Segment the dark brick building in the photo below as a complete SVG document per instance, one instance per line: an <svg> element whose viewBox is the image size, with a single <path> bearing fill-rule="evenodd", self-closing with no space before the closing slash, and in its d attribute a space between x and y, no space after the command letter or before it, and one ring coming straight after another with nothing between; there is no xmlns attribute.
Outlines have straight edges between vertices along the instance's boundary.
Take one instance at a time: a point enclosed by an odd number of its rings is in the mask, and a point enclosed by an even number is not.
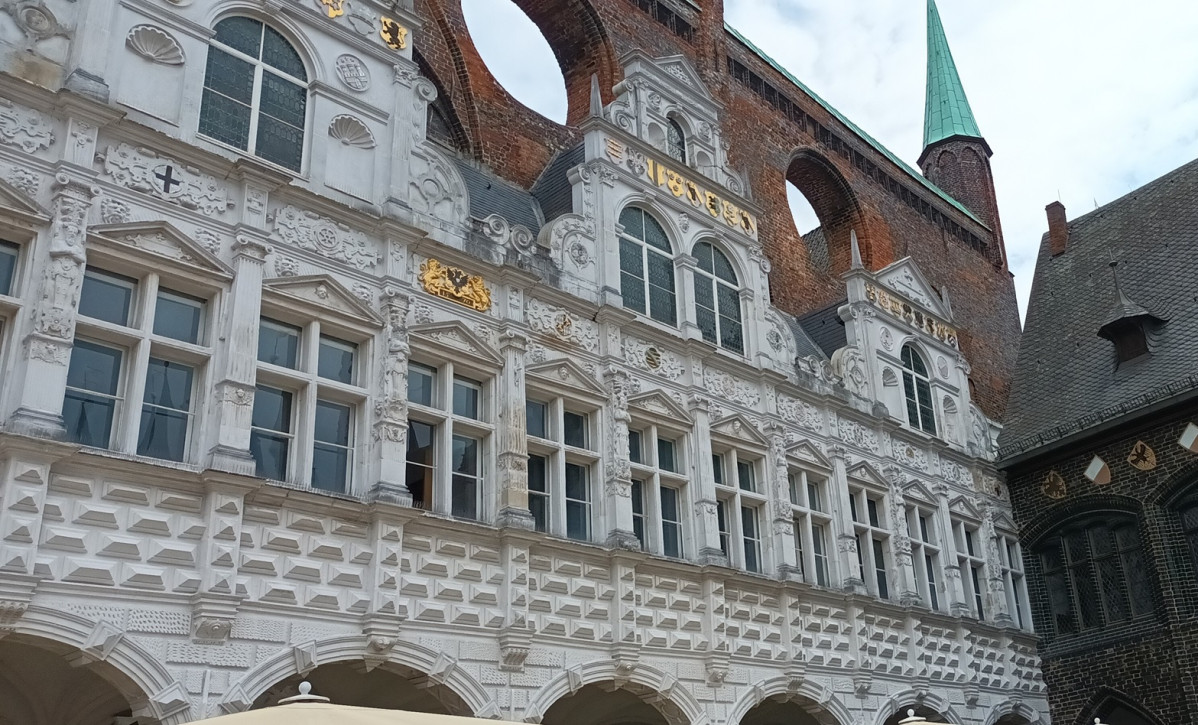
<svg viewBox="0 0 1198 725"><path fill-rule="evenodd" d="M1169 725L1198 722L1198 377L1198 162L1193 162L1117 200L1069 223L1059 202L1048 206L1049 232L1043 237L1000 453L1024 547L1031 602L1054 724L1078 725L1100 719L1113 725Z"/></svg>

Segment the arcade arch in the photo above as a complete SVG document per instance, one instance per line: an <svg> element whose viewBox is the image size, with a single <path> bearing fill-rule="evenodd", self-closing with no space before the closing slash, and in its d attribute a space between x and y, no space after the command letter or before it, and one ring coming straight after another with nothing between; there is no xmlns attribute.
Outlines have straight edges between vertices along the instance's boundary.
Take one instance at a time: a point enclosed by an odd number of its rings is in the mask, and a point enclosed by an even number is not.
<svg viewBox="0 0 1198 725"><path fill-rule="evenodd" d="M0 640L0 724L10 725L110 725L118 717L132 717L134 704L145 697L130 679L108 664L101 662L90 664L80 651L67 645L36 637L14 634Z"/></svg>
<svg viewBox="0 0 1198 725"><path fill-rule="evenodd" d="M853 229L861 236L865 231L861 209L848 183L840 172L825 158L811 150L801 150L792 157L785 176L792 213L795 217L796 229L804 240L810 258L817 269L835 274L848 270L851 261L850 240ZM880 260L870 260L868 246L863 238L861 249L867 265ZM819 226L804 230L801 226L811 226L813 221Z"/></svg>
<svg viewBox="0 0 1198 725"><path fill-rule="evenodd" d="M254 700L251 710L272 706L281 699L295 695L301 682L311 682L313 692L329 698L335 704L439 714L473 716L472 710L460 696L444 685L431 682L427 676L417 670L394 663L387 663L367 671L364 661L342 661L322 665L304 674L293 674L272 686Z"/></svg>
<svg viewBox="0 0 1198 725"><path fill-rule="evenodd" d="M657 694L642 686L632 685L617 686L613 681L586 685L574 693L555 702L544 715L540 725L683 725L687 722L679 709L666 699L653 704L649 702Z"/></svg>

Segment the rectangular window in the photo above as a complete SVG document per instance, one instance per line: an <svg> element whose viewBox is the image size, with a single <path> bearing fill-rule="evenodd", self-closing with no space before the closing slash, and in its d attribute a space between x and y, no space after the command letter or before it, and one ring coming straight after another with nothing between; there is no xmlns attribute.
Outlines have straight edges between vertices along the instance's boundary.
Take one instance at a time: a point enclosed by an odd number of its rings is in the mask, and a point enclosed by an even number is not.
<svg viewBox="0 0 1198 725"><path fill-rule="evenodd" d="M138 455L183 462L186 457L189 426L192 414L191 407L195 371L191 366L151 357L148 363L147 373L137 448Z"/></svg>
<svg viewBox="0 0 1198 725"><path fill-rule="evenodd" d="M358 345L329 336L322 335L319 342L317 372L318 377L347 384L354 384L354 366Z"/></svg>
<svg viewBox="0 0 1198 725"><path fill-rule="evenodd" d="M536 531L545 532L549 531L549 502L550 498L548 476L548 461L544 456L530 455L528 465L529 511L533 517Z"/></svg>
<svg viewBox="0 0 1198 725"><path fill-rule="evenodd" d="M563 414L563 440L566 445L578 448L587 448L587 416L566 411Z"/></svg>
<svg viewBox="0 0 1198 725"><path fill-rule="evenodd" d="M527 435L544 439L548 438L548 406L544 403L536 402L531 400L526 402L526 425Z"/></svg>
<svg viewBox="0 0 1198 725"><path fill-rule="evenodd" d="M20 249L18 245L5 241L0 241L0 295L10 296L12 295Z"/></svg>
<svg viewBox="0 0 1198 725"><path fill-rule="evenodd" d="M160 289L156 297L153 330L153 334L189 343L200 344L205 320L206 301L166 289Z"/></svg>
<svg viewBox="0 0 1198 725"><path fill-rule="evenodd" d="M717 514L717 524L721 551L728 557L731 557L730 544L731 534L728 520L727 509L727 502L723 501L719 501L716 508Z"/></svg>
<svg viewBox="0 0 1198 725"><path fill-rule="evenodd" d="M452 451L451 515L458 518L473 520L479 520L479 452L480 442L476 439L466 436L454 435L452 441L453 446Z"/></svg>
<svg viewBox="0 0 1198 725"><path fill-rule="evenodd" d="M432 505L432 495L435 466L435 427L420 421L410 420L409 424L406 473L406 485L413 498L414 507L429 510Z"/></svg>
<svg viewBox="0 0 1198 725"><path fill-rule="evenodd" d="M712 458L714 477L714 482L718 485L725 485L724 470L724 457L719 454L713 454Z"/></svg>
<svg viewBox="0 0 1198 725"><path fill-rule="evenodd" d="M870 527L880 527L877 500L870 498L867 501L867 508Z"/></svg>
<svg viewBox="0 0 1198 725"><path fill-rule="evenodd" d="M647 550L647 545L645 535L645 522L644 483L639 480L633 480L631 484L631 492L633 519L633 529L636 537L640 543L642 550Z"/></svg>
<svg viewBox="0 0 1198 725"><path fill-rule="evenodd" d="M878 596L883 599L889 599L886 564L882 541L878 539L872 539L874 565L876 576L878 592Z"/></svg>
<svg viewBox="0 0 1198 725"><path fill-rule="evenodd" d="M256 463L256 474L260 477L281 481L287 479L291 436L293 396L290 392L267 386L259 385L256 389L252 418L250 449Z"/></svg>
<svg viewBox="0 0 1198 725"><path fill-rule="evenodd" d="M657 444L658 460L658 468L664 471L671 472L677 472L676 450L674 441L658 438Z"/></svg>
<svg viewBox="0 0 1198 725"><path fill-rule="evenodd" d="M352 459L351 433L353 413L353 407L325 400L317 400L316 407L314 437L314 446L311 483L313 488L337 492L346 492Z"/></svg>
<svg viewBox="0 0 1198 725"><path fill-rule="evenodd" d="M937 566L935 558L930 554L925 554L924 558L931 609L935 610L939 610L939 602L938 598L936 574Z"/></svg>
<svg viewBox="0 0 1198 725"><path fill-rule="evenodd" d="M117 402L123 357L122 350L76 339L70 361L63 407L63 416L68 439L86 446L106 448L110 445Z"/></svg>
<svg viewBox="0 0 1198 725"><path fill-rule="evenodd" d="M90 318L104 321L123 326L128 326L130 322L130 313L134 294L137 284L137 280L96 269L89 268L85 271L79 306L79 314Z"/></svg>
<svg viewBox="0 0 1198 725"><path fill-rule="evenodd" d="M432 406L435 393L436 370L417 364L410 364L408 374L408 398L409 402L428 407Z"/></svg>
<svg viewBox="0 0 1198 725"><path fill-rule="evenodd" d="M588 477L588 469L584 466L571 463L566 463L565 471L566 534L568 538L581 541L589 541L591 537L590 530L590 511L591 507Z"/></svg>
<svg viewBox="0 0 1198 725"><path fill-rule="evenodd" d="M822 512L824 511L818 486L814 483L808 483L807 486L808 504L808 508L813 511Z"/></svg>
<svg viewBox="0 0 1198 725"><path fill-rule="evenodd" d="M300 328L264 318L262 318L259 329L258 358L260 362L271 364L290 369L297 369L298 359Z"/></svg>
<svg viewBox="0 0 1198 725"><path fill-rule="evenodd" d="M454 378L452 409L454 415L475 420L479 419L480 409L481 384L465 378Z"/></svg>
<svg viewBox="0 0 1198 725"><path fill-rule="evenodd" d="M986 616L984 605L984 591L981 587L980 582L980 575L981 567L977 565L970 565L970 572L976 613L979 620L984 620Z"/></svg>
<svg viewBox="0 0 1198 725"><path fill-rule="evenodd" d="M677 489L665 486L660 486L660 510L662 521L663 548L662 552L665 556L675 558L682 558L683 554L680 493Z"/></svg>
<svg viewBox="0 0 1198 725"><path fill-rule="evenodd" d="M762 570L760 537L758 526L757 509L745 506L741 506L741 514L745 570L759 574Z"/></svg>
<svg viewBox="0 0 1198 725"><path fill-rule="evenodd" d="M828 563L828 557L826 548L824 526L817 524L812 524L812 546L815 564L816 583L820 586L829 586Z"/></svg>
<svg viewBox="0 0 1198 725"><path fill-rule="evenodd" d="M630 430L628 438L629 442L629 458L632 463L639 464L643 464L643 439L642 432Z"/></svg>
<svg viewBox="0 0 1198 725"><path fill-rule="evenodd" d="M752 463L738 460L737 465L737 469L738 485L741 490L752 492L756 491L755 482L754 467Z"/></svg>

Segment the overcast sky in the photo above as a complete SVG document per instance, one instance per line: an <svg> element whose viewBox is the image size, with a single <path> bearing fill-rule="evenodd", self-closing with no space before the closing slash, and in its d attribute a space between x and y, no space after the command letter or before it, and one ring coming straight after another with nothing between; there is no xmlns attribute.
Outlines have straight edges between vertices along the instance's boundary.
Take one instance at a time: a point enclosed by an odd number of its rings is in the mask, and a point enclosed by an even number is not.
<svg viewBox="0 0 1198 725"><path fill-rule="evenodd" d="M1007 248L1023 311L1026 307L1039 241L1046 228L1044 205L1059 198L1073 220L1198 156L1198 0L1000 0L938 0L938 4L954 56L980 128L994 151L993 163ZM913 166L921 151L926 61L926 0L726 0L727 20L831 104ZM495 76L516 98L553 119L565 117L565 92L547 45L524 15L508 0L462 0L473 39Z"/></svg>

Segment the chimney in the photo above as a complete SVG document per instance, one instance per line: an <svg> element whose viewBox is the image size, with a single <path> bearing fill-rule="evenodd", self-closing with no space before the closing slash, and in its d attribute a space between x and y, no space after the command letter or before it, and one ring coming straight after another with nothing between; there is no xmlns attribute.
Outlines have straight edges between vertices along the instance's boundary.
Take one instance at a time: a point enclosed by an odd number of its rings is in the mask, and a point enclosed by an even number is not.
<svg viewBox="0 0 1198 725"><path fill-rule="evenodd" d="M1066 210L1063 204L1057 200L1046 206L1051 250L1051 255L1055 257L1065 252L1068 244L1069 233L1067 225Z"/></svg>

